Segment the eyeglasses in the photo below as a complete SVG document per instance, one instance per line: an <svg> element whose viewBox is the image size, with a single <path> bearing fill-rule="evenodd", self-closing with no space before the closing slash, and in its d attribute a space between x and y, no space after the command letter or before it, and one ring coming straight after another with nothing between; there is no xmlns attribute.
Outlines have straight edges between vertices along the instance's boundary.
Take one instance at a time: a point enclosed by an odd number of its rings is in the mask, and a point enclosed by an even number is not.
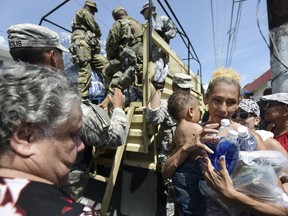
<svg viewBox="0 0 288 216"><path fill-rule="evenodd" d="M253 116L251 113L247 112L234 112L232 116L231 117L232 119L236 119L238 115L241 119L245 120L251 117L252 116Z"/></svg>

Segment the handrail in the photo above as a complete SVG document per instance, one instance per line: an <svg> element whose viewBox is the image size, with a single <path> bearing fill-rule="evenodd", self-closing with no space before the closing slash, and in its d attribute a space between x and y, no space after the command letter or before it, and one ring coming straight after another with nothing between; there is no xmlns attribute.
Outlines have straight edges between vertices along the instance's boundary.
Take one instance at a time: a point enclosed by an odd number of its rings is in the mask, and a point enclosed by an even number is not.
<svg viewBox="0 0 288 216"><path fill-rule="evenodd" d="M71 0L66 0L60 4L56 7L43 16L40 20L39 25L41 25L43 21L45 21L62 29L68 32L72 33L73 32L69 30L51 21L45 18L47 17L55 11L57 10L65 4Z"/></svg>

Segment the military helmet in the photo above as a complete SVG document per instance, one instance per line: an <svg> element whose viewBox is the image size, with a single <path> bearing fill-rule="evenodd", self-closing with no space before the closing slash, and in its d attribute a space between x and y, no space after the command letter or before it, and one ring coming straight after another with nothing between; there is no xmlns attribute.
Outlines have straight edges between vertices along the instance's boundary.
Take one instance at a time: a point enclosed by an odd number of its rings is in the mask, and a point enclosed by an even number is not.
<svg viewBox="0 0 288 216"><path fill-rule="evenodd" d="M124 7L118 6L120 7L116 7L112 12L112 15L115 20L115 16L117 13L118 12L121 10L125 11L127 13L126 9Z"/></svg>
<svg viewBox="0 0 288 216"><path fill-rule="evenodd" d="M86 0L85 2L85 6L86 5L90 7L92 7L96 9L96 12L98 12L97 6L95 2L92 0Z"/></svg>
<svg viewBox="0 0 288 216"><path fill-rule="evenodd" d="M142 11L141 9L140 13L143 14L145 9L148 8L149 8L149 1L144 4L143 3ZM154 4L153 3L152 1L152 8L156 9L154 8L156 8Z"/></svg>

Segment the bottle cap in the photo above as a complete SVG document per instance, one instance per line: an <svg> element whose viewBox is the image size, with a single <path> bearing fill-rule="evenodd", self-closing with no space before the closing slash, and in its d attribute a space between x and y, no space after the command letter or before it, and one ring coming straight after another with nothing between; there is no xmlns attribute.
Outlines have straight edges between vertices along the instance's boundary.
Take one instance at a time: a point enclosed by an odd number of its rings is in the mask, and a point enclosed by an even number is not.
<svg viewBox="0 0 288 216"><path fill-rule="evenodd" d="M249 133L248 130L248 128L244 126L240 126L240 128L239 126L237 130L240 137L247 137Z"/></svg>
<svg viewBox="0 0 288 216"><path fill-rule="evenodd" d="M221 126L229 126L230 124L230 120L228 119L221 119Z"/></svg>
<svg viewBox="0 0 288 216"><path fill-rule="evenodd" d="M233 139L237 139L238 137L238 132L237 132L233 130L229 130L227 137Z"/></svg>

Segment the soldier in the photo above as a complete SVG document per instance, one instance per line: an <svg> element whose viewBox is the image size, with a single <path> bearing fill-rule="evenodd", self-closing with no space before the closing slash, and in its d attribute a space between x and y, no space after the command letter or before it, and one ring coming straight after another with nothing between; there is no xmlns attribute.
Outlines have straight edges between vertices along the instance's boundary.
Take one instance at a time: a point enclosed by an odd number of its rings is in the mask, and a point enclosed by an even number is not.
<svg viewBox="0 0 288 216"><path fill-rule="evenodd" d="M176 128L176 122L169 114L167 108L167 104L168 104L166 99L161 99L162 93L164 86L165 82L158 82L154 81L151 83L155 86L156 91L152 97L147 107L146 117L147 123L151 123L155 125L161 124L158 135L156 139L157 140L157 144L160 149L158 156L161 167L164 165L167 158L173 150L172 141L173 134ZM182 73L176 73L173 78L172 87L172 91L179 91L190 92L192 85L192 79L189 75ZM174 205L173 207L174 198L172 186L170 178L169 180L165 180L166 190L168 190L167 202L166 215L173 215L174 211Z"/></svg>
<svg viewBox="0 0 288 216"><path fill-rule="evenodd" d="M128 15L126 10L122 7L118 7L113 10L112 15L115 21L109 33L108 37L106 41L107 60L116 62L115 64L110 64L106 70L105 75L106 80L109 85L109 91L112 92L114 87L120 88L122 91L127 88L131 85L135 78L135 74L139 79L141 78L140 73L142 72L143 62L143 26L137 21L129 16Z"/></svg>
<svg viewBox="0 0 288 216"><path fill-rule="evenodd" d="M45 27L32 24L19 24L11 26L8 30L7 29L10 52L15 61L20 61L43 65L49 67L58 68L62 74L64 66L61 52L64 51L68 52L69 50L62 46L59 41L59 37L57 33ZM88 100L82 102L81 106L83 114L83 120L84 126L82 129L80 137L85 146L85 148L89 150L88 146L101 146L105 147L118 146L122 144L127 133L127 121L125 113L123 109L124 104L123 95L119 89L116 89L112 98L110 94L108 97L114 108L111 118L109 118L108 114ZM84 191L88 179L89 170L86 163L83 163L83 153L79 153L77 157L76 163L69 175L70 187L65 188L75 200L80 199Z"/></svg>
<svg viewBox="0 0 288 216"><path fill-rule="evenodd" d="M100 54L101 46L100 42L101 32L100 28L94 18L94 14L98 11L96 3L91 0L86 0L84 7L76 12L75 16L72 21L72 30L71 43L70 50L72 54L72 59L73 63L77 63L79 68L78 75L78 87L80 91L83 98L88 98L88 89L90 84L91 78L91 69L99 70L98 71L103 73L104 68L109 64L106 58Z"/></svg>
<svg viewBox="0 0 288 216"><path fill-rule="evenodd" d="M154 4L152 3L151 19L152 21L152 27L169 45L170 39L173 39L176 35L177 31L175 26L171 19L170 19L166 16L158 16L156 12L156 8ZM166 54L162 52L161 52L160 48L155 47L157 46L152 46L152 61L155 62L160 58L163 58L165 61ZM144 16L145 20L149 20L149 2L146 2L143 6L141 11L139 12ZM168 63L167 59L165 62Z"/></svg>

